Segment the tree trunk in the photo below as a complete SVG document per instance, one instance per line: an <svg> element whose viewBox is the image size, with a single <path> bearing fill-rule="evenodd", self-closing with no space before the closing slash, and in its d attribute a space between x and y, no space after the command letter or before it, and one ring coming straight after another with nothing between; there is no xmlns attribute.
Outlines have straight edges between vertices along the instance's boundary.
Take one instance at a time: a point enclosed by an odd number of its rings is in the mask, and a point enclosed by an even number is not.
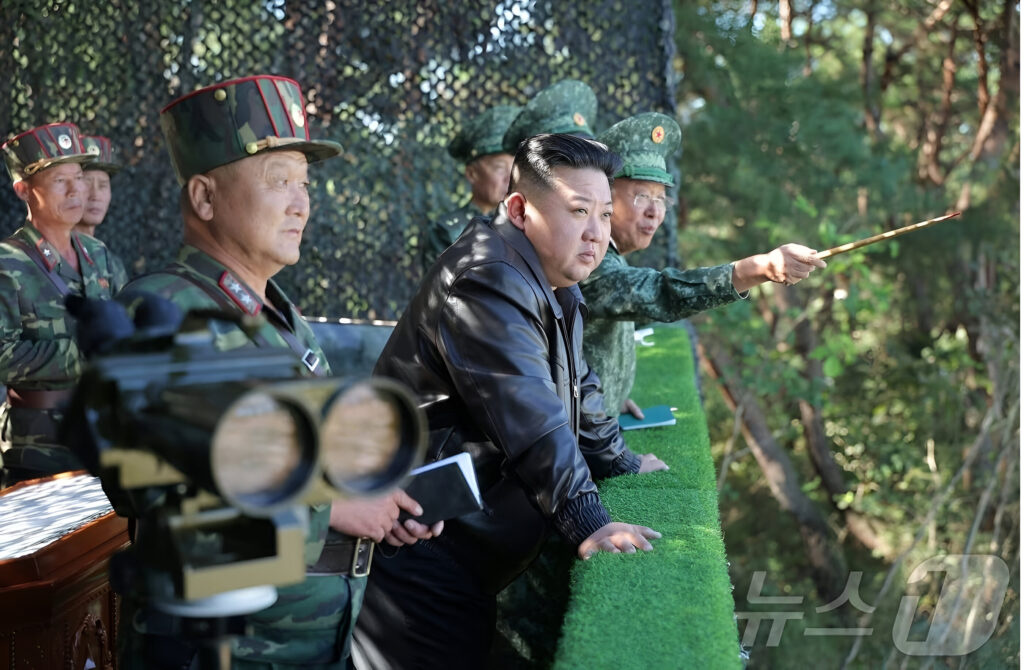
<svg viewBox="0 0 1024 670"><path fill-rule="evenodd" d="M728 406L734 411L741 400L744 407L742 433L764 474L770 490L782 509L791 514L799 526L816 589L825 602L831 602L842 594L846 581L845 559L835 543L825 519L809 498L802 492L800 482L791 460L774 438L759 405L749 394L735 387L735 382L725 376L724 371L734 368L728 355L714 343L702 341L698 345L702 363L710 377L718 381L718 385Z"/></svg>
<svg viewBox="0 0 1024 670"><path fill-rule="evenodd" d="M784 45L790 41L792 37L792 8L790 0L779 0L780 30L781 28L780 37Z"/></svg>
<svg viewBox="0 0 1024 670"><path fill-rule="evenodd" d="M835 509L843 515L847 531L869 550L889 555L892 550L874 531L866 517L848 508L843 510L838 507L837 500L849 491L842 469L836 462L831 445L825 433L821 404L815 395L812 399L800 398L798 402L809 457ZM795 344L794 353L803 360L803 377L808 380L811 389L824 387L824 375L821 361L809 356L818 346L817 336L808 318L803 318L794 327ZM795 291L800 290L780 285L775 287L778 305L782 314L796 306Z"/></svg>
<svg viewBox="0 0 1024 670"><path fill-rule="evenodd" d="M862 47L861 82L863 97L865 126L872 138L876 138L879 131L880 121L880 109L875 103L875 71L873 61L876 10L873 3L869 2L866 9L867 21Z"/></svg>

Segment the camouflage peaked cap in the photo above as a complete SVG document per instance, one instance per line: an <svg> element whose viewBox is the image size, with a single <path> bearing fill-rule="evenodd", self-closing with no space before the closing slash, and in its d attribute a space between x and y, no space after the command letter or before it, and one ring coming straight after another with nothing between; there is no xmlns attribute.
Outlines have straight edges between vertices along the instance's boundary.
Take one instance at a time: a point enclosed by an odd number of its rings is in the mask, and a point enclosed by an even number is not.
<svg viewBox="0 0 1024 670"><path fill-rule="evenodd" d="M84 163L94 161L95 155L86 152L82 142L79 129L73 123L53 123L31 129L8 140L2 146L5 163L13 181L17 182L51 166L63 163Z"/></svg>
<svg viewBox="0 0 1024 670"><path fill-rule="evenodd" d="M520 112L520 106L501 105L492 107L464 124L455 137L448 146L448 153L455 159L463 163L469 163L477 158L492 154L503 153L503 138L510 124Z"/></svg>
<svg viewBox="0 0 1024 670"><path fill-rule="evenodd" d="M623 166L614 176L640 180L657 182L671 187L675 185L673 178L667 169L666 158L681 145L681 130L676 121L667 115L656 113L644 113L630 117L615 124L600 135L597 139L622 158Z"/></svg>
<svg viewBox="0 0 1024 670"><path fill-rule="evenodd" d="M101 170L113 176L123 168L113 161L113 148L110 140L105 136L82 135L81 140L86 152L96 157L96 160L85 165L83 169L90 170Z"/></svg>
<svg viewBox="0 0 1024 670"><path fill-rule="evenodd" d="M258 75L225 82L197 90L170 103L160 113L161 125L178 181L181 185L193 176L264 151L289 150L303 152L310 163L337 156L341 151L341 146L333 141L310 140L302 93L298 83L291 79L277 76Z"/></svg>
<svg viewBox="0 0 1024 670"><path fill-rule="evenodd" d="M581 81L569 79L559 82L541 91L531 99L512 122L503 139L503 147L506 152L514 155L522 141L537 134L548 133L565 133L574 134L590 139L594 139L594 134L589 124L594 122L597 111L597 99L592 89Z"/></svg>

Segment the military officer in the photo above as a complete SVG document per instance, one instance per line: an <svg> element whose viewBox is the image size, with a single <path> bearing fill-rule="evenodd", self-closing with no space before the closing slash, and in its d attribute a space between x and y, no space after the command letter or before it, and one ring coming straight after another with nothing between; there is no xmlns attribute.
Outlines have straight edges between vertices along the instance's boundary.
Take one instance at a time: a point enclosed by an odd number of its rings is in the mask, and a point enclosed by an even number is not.
<svg viewBox="0 0 1024 670"><path fill-rule="evenodd" d="M537 93L520 111L512 121L504 135L502 142L504 152L514 156L522 141L532 136L547 133L562 133L571 134L590 139L595 138L592 128L597 112L597 99L592 89L582 81L571 79L564 79Z"/></svg>
<svg viewBox="0 0 1024 670"><path fill-rule="evenodd" d="M642 419L642 412L628 399L635 375L634 322L638 320L669 322L746 297L748 289L765 282L796 284L817 268L826 267L813 250L798 244L785 244L772 251L718 266L685 270L630 267L624 256L647 247L663 221L670 201L665 189L676 186L665 161L681 144L681 129L671 117L656 113L644 113L620 121L597 138L623 159L623 167L616 173L612 191L611 242L603 262L580 286L590 313L584 329L584 356L601 378L607 412L614 417L626 409Z"/></svg>
<svg viewBox="0 0 1024 670"><path fill-rule="evenodd" d="M426 234L423 256L424 271L430 268L442 251L452 244L474 217L493 214L507 192L513 156L502 149L502 140L510 123L518 113L520 108L516 106L501 105L490 108L465 124L448 146L448 153L457 161L465 165L465 176L470 185L471 197L462 207L446 214L429 225Z"/></svg>
<svg viewBox="0 0 1024 670"><path fill-rule="evenodd" d="M83 166L96 158L84 149L78 128L72 123L54 123L31 129L2 144L3 156L17 195L27 206L27 223L0 244L0 382L7 386L6 400L0 413L5 484L83 467L70 451L59 443L57 430L62 416L62 407L81 372L82 358L74 336L74 320L64 308L64 297L71 294L100 299L108 299L128 281L122 266L99 240L73 232L85 209Z"/></svg>
<svg viewBox="0 0 1024 670"><path fill-rule="evenodd" d="M82 142L87 152L95 156L96 160L84 165L83 170L87 193L82 219L75 229L79 233L95 237L95 228L103 222L111 201L111 177L122 169L113 161L111 142L107 137L83 135Z"/></svg>
<svg viewBox="0 0 1024 670"><path fill-rule="evenodd" d="M175 172L182 189L179 203L184 221L184 244L175 264L129 283L123 295L128 304L138 292L155 293L169 299L183 309L216 308L265 318L262 327L251 337L234 324L214 322L216 347L222 350L256 346L293 349L311 375L327 374L329 366L312 332L291 301L271 278L285 266L298 262L300 243L309 213L307 164L337 156L342 148L334 142L310 139L302 92L292 79L262 75L228 81L195 91L169 104L159 115ZM440 524L430 528L409 520L403 525L396 522L401 508L416 516L423 510L402 490L381 498L340 502L311 509L306 549L307 577L303 583L278 589L278 603L246 618L251 633L233 642L233 668L345 668L351 631L362 600L368 563L354 570L375 540L398 545L433 536L441 530ZM146 626L146 634L129 646L129 658L141 668L170 662L167 635L159 639L157 626ZM180 644L172 655L187 660L194 651ZM333 545L339 551L322 552L330 525Z"/></svg>

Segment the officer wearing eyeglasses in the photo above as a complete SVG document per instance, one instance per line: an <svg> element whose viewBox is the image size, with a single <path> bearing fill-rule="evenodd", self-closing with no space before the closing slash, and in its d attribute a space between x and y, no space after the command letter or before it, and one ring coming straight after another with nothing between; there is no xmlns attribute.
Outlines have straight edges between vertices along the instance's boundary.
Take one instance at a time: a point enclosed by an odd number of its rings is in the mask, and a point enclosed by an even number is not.
<svg viewBox="0 0 1024 670"><path fill-rule="evenodd" d="M681 129L671 117L656 113L643 113L618 122L596 138L623 159L623 167L615 176L612 191L611 243L603 262L580 286L589 311L584 330L584 357L601 378L607 414L615 416L624 411L643 419L642 411L629 398L636 370L634 321L672 322L746 297L749 289L766 281L795 284L826 263L816 258L814 250L798 244L787 244L769 252L722 265L685 270L632 267L626 260L627 254L647 248L673 202L665 190L676 185L667 169L666 160L681 144Z"/></svg>

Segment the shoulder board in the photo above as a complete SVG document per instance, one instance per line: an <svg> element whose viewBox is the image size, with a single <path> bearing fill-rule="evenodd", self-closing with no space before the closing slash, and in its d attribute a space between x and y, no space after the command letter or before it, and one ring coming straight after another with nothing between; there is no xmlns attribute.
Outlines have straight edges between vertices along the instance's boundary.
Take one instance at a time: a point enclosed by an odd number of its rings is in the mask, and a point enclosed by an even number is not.
<svg viewBox="0 0 1024 670"><path fill-rule="evenodd" d="M221 289L245 313L252 316L259 314L263 306L261 301L253 294L236 278L229 271L224 271L218 281L218 285Z"/></svg>

